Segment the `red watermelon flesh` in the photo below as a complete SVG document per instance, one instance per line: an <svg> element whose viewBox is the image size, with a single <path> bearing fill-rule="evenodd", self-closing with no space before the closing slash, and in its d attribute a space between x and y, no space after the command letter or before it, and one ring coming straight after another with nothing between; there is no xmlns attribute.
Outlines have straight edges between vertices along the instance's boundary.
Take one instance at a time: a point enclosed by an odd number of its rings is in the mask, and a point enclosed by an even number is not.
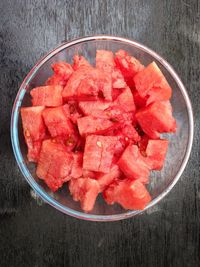
<svg viewBox="0 0 200 267"><path fill-rule="evenodd" d="M42 114L44 119L45 124L47 127L49 132L52 137L61 136L65 136L67 137L73 134L74 134L74 128L71 122L69 117L66 114L63 109L63 106L59 106L61 107L51 108L46 108L43 112Z"/></svg>
<svg viewBox="0 0 200 267"><path fill-rule="evenodd" d="M117 141L117 137L111 136L105 136L91 135L86 137L86 142L84 151L83 164L83 169L99 172L108 173L110 170Z"/></svg>
<svg viewBox="0 0 200 267"><path fill-rule="evenodd" d="M125 174L125 176L131 179L138 179L143 183L148 183L149 179L150 170L148 166L145 161L145 158L141 155L139 150L137 146L135 145L129 145L124 151L118 162L118 165L123 173Z"/></svg>
<svg viewBox="0 0 200 267"><path fill-rule="evenodd" d="M126 51L122 50L119 50L119 51L115 53L115 61L118 68L119 68L123 75L129 87L133 88L134 87L134 83L133 78L137 73L143 69L144 69L144 66L135 58L129 55Z"/></svg>
<svg viewBox="0 0 200 267"><path fill-rule="evenodd" d="M112 105L112 103L106 101L100 100L96 100L98 101L83 101L79 102L79 107L85 116L86 115L90 115L95 116L99 111L103 111Z"/></svg>
<svg viewBox="0 0 200 267"><path fill-rule="evenodd" d="M164 140L149 140L148 143L146 150L146 154L147 158L146 162L151 170L161 170L163 166L167 151L169 142L170 141L162 139Z"/></svg>
<svg viewBox="0 0 200 267"><path fill-rule="evenodd" d="M111 205L115 203L116 199L116 194L115 196L116 188L119 184L120 180L119 182L119 179L117 179L115 180L106 188L105 189L102 194L103 194L103 197L107 204Z"/></svg>
<svg viewBox="0 0 200 267"><path fill-rule="evenodd" d="M60 78L61 76L63 80L67 81L73 72L73 69L70 64L69 64L65 62L57 62L51 65L51 66L56 76L57 74Z"/></svg>
<svg viewBox="0 0 200 267"><path fill-rule="evenodd" d="M110 188L108 187L104 193L105 200L110 204L112 204L115 202L120 204L124 209L139 210L143 210L151 200L151 197L144 185L139 181L137 180L124 179L119 182L115 185Z"/></svg>
<svg viewBox="0 0 200 267"><path fill-rule="evenodd" d="M96 67L105 71L106 72L112 72L115 66L114 57L113 53L111 51L105 50L97 50L96 53Z"/></svg>
<svg viewBox="0 0 200 267"><path fill-rule="evenodd" d="M48 86L42 86L32 89L30 93L32 98L32 102L33 106L43 106L52 107L61 106L63 103L62 97L62 93L63 87L59 85L50 85Z"/></svg>
<svg viewBox="0 0 200 267"><path fill-rule="evenodd" d="M47 140L43 141L41 150L37 167L36 172L37 176L41 179L43 179L50 189L54 192L63 185L63 183L69 180L70 178L69 174L70 174L71 169L73 161L73 157L72 154L68 153L65 146L55 143L50 140Z"/></svg>
<svg viewBox="0 0 200 267"><path fill-rule="evenodd" d="M76 201L80 201L81 205L81 208L86 212L88 212L92 210L94 206L96 199L99 193L100 189L99 185L97 181L89 178L80 178L78 179L72 179L69 184L69 188L70 192L72 195L74 200Z"/></svg>
<svg viewBox="0 0 200 267"><path fill-rule="evenodd" d="M31 138L26 138L26 142L28 149L28 153L27 155L28 161L33 162L38 162L40 152L42 143L42 140L33 141Z"/></svg>
<svg viewBox="0 0 200 267"><path fill-rule="evenodd" d="M40 106L36 107L29 107L21 108L21 112L23 129L25 139L28 149L28 154L27 156L29 161L33 162L37 162L39 156L42 140L44 140L46 136L46 128L44 122L43 123L42 113L45 107L42 106L38 107Z"/></svg>
<svg viewBox="0 0 200 267"><path fill-rule="evenodd" d="M118 179L121 175L122 174L119 168L115 163L111 168L109 173L97 173L96 178L100 186L100 190L101 192L105 190L105 188L109 186L109 184L111 184L114 180Z"/></svg>
<svg viewBox="0 0 200 267"><path fill-rule="evenodd" d="M87 79L88 79L88 74L92 68L93 67L87 66L82 66L75 71L73 73L70 77L62 93L63 98L66 100L72 100L77 99L77 89L79 86L82 80Z"/></svg>
<svg viewBox="0 0 200 267"><path fill-rule="evenodd" d="M134 102L136 106L138 109L146 106L147 104L147 102L148 96L143 97L141 96L140 95L137 90L133 90L132 94L133 93Z"/></svg>
<svg viewBox="0 0 200 267"><path fill-rule="evenodd" d="M125 84L124 78L120 70L116 68L116 65L114 59L114 55L111 51L105 50L97 50L96 55L96 66L97 68L102 70L106 73L110 73L112 78L112 87L115 88L121 89L126 87L126 82Z"/></svg>
<svg viewBox="0 0 200 267"><path fill-rule="evenodd" d="M46 86L56 86L58 85L64 87L66 85L67 81L68 80L65 80L61 77L63 76L61 76L54 74L53 75L49 77L45 83Z"/></svg>
<svg viewBox="0 0 200 267"><path fill-rule="evenodd" d="M112 83L111 76L108 74L98 69L95 69L91 67L83 66L73 73L68 81L68 82L63 91L62 95L65 100L94 100L96 99L98 94L101 93L105 99L111 101L112 99Z"/></svg>
<svg viewBox="0 0 200 267"><path fill-rule="evenodd" d="M46 130L44 122L43 123L42 113L45 108L44 106L39 106L37 107L25 107L21 108L21 112L23 129L25 138L26 140L26 137L31 138L33 141L42 140L45 138L46 134Z"/></svg>
<svg viewBox="0 0 200 267"><path fill-rule="evenodd" d="M75 55L74 57L73 68L75 71L81 67L85 66L87 67L91 67L90 63L82 56L78 55Z"/></svg>
<svg viewBox="0 0 200 267"><path fill-rule="evenodd" d="M132 93L129 87L126 87L122 92L117 98L114 102L115 104L119 106L126 112L135 112L136 109Z"/></svg>
<svg viewBox="0 0 200 267"><path fill-rule="evenodd" d="M117 123L115 122L113 122L107 119L92 117L94 116L84 116L86 117L79 118L77 121L77 123L80 135L82 136L86 136L90 134L102 134L112 128L117 127Z"/></svg>
<svg viewBox="0 0 200 267"><path fill-rule="evenodd" d="M136 113L136 118L142 129L151 139L158 139L160 136L159 132L160 133L171 132L175 132L176 130L176 122L172 115L172 109L171 105L169 101L163 101L161 102L155 102L144 108L140 110Z"/></svg>
<svg viewBox="0 0 200 267"><path fill-rule="evenodd" d="M83 164L83 153L81 152L75 152L77 153L73 153L73 162L71 171L70 176L73 178L78 178L82 176L83 172L82 166Z"/></svg>
<svg viewBox="0 0 200 267"><path fill-rule="evenodd" d="M163 101L168 100L171 98L172 90L163 74L155 62L154 62L150 64L135 76L134 79L136 89L141 97L143 97L148 96L147 103L148 104L149 104L155 101Z"/></svg>

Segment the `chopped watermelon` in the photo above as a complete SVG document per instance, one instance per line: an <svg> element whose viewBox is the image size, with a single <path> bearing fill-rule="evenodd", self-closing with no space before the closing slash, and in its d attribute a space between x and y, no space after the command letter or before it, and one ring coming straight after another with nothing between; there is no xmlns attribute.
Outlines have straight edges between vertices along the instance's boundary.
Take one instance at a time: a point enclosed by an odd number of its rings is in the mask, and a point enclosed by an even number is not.
<svg viewBox="0 0 200 267"><path fill-rule="evenodd" d="M86 170L84 169L82 170L83 174L82 173L83 178L87 178L96 179L97 172Z"/></svg>
<svg viewBox="0 0 200 267"><path fill-rule="evenodd" d="M105 190L105 188L109 186L113 181L117 179L121 176L121 172L119 168L115 163L111 168L109 173L98 173L96 174L96 178L100 186L100 190L101 192Z"/></svg>
<svg viewBox="0 0 200 267"><path fill-rule="evenodd" d="M163 74L155 62L153 62L136 75L135 74L134 80L135 86L140 96L144 98L144 97L148 96L147 103L148 104L149 104L155 101L163 101L168 100L171 98L172 90Z"/></svg>
<svg viewBox="0 0 200 267"><path fill-rule="evenodd" d="M109 107L110 107L111 103L110 102L102 101L104 100L99 100L97 101L83 101L79 102L79 106L84 115L89 115L96 116L96 113L97 115L99 111L103 111Z"/></svg>
<svg viewBox="0 0 200 267"><path fill-rule="evenodd" d="M94 206L96 199L100 190L99 185L97 181L89 178L81 178L77 179L72 179L69 184L69 188L70 192L72 195L74 200L76 201L80 201L81 203L81 208L86 212L88 212L92 210Z"/></svg>
<svg viewBox="0 0 200 267"><path fill-rule="evenodd" d="M62 95L65 100L95 100L99 94L100 93L102 93L104 98L107 100L111 101L112 99L112 83L111 76L108 74L98 69L96 69L86 66L82 66L72 74L66 86L63 91Z"/></svg>
<svg viewBox="0 0 200 267"><path fill-rule="evenodd" d="M115 68L112 72L111 74L112 78L112 85L113 89L118 89L120 92L119 88L120 89L126 88L127 85L121 72L119 69Z"/></svg>
<svg viewBox="0 0 200 267"><path fill-rule="evenodd" d="M54 74L50 77L49 77L45 83L46 86L50 86L54 85L52 86L58 85L64 87L66 85L67 81L65 80L63 80L62 76L61 76Z"/></svg>
<svg viewBox="0 0 200 267"><path fill-rule="evenodd" d="M51 66L54 72L54 74L50 77L48 79L45 84L48 85L56 85L65 86L69 78L73 72L73 69L70 64L69 64L65 62L58 62L51 65Z"/></svg>
<svg viewBox="0 0 200 267"><path fill-rule="evenodd" d="M97 50L96 53L96 67L105 71L106 72L112 72L115 66L114 57L113 53L111 51L105 50Z"/></svg>
<svg viewBox="0 0 200 267"><path fill-rule="evenodd" d="M69 116L68 118L65 111L64 113L63 106L59 106L61 107L51 108L46 108L43 112L42 114L44 119L45 125L47 126L48 130L52 137L61 136L69 136L74 133L74 128L71 122Z"/></svg>
<svg viewBox="0 0 200 267"><path fill-rule="evenodd" d="M160 133L171 132L175 132L176 130L176 122L172 115L172 109L171 105L169 101L164 101L160 102L155 102L144 108L140 110L136 113L136 118L142 129L149 137L153 139L158 139L160 136L159 132Z"/></svg>
<svg viewBox="0 0 200 267"><path fill-rule="evenodd" d="M25 107L21 108L21 112L23 129L25 138L31 138L33 141L42 140L44 139L46 135L46 131L44 121L43 123L42 113L45 108L44 106L39 106L37 107Z"/></svg>
<svg viewBox="0 0 200 267"><path fill-rule="evenodd" d="M120 158L118 162L118 165L123 173L125 174L125 176L131 179L138 179L143 183L148 183L149 181L149 176L150 170L148 166L145 161L145 158L141 155L139 150L137 146L135 145L129 145L125 150Z"/></svg>
<svg viewBox="0 0 200 267"><path fill-rule="evenodd" d="M76 55L74 57L73 68L75 71L81 67L83 66L90 67L91 67L90 63L82 56Z"/></svg>
<svg viewBox="0 0 200 267"><path fill-rule="evenodd" d="M28 149L28 151L27 155L28 161L33 162L38 162L39 157L42 143L42 140L33 141L31 138L26 138L26 142Z"/></svg>
<svg viewBox="0 0 200 267"><path fill-rule="evenodd" d="M35 87L30 93L32 97L32 107L21 109L22 121L25 139L28 149L28 160L38 163L36 173L48 186L53 191L58 190L65 182L69 181L69 189L75 201L79 201L83 210L87 213L93 209L98 194L102 193L105 200L108 204L118 203L125 209L144 209L151 200L150 196L144 185L148 183L151 170L162 170L168 147L168 140L160 139L160 133L175 132L176 128L176 122L172 115L172 108L169 100L171 96L171 88L161 71L154 62L145 67L136 59L123 50L119 50L114 56L113 51L97 50L96 55L96 67L92 66L83 56L75 55L73 65L63 62L57 62L52 65L53 75L45 82L46 86Z"/></svg>
<svg viewBox="0 0 200 267"><path fill-rule="evenodd" d="M62 77L63 80L67 81L73 72L73 69L70 64L69 64L65 62L57 62L51 65L51 66L55 74L61 77Z"/></svg>
<svg viewBox="0 0 200 267"><path fill-rule="evenodd" d="M70 176L73 178L78 178L82 176L83 172L82 166L83 164L83 153L81 152L75 152L77 153L73 153L73 162L71 171Z"/></svg>
<svg viewBox="0 0 200 267"><path fill-rule="evenodd" d="M36 107L27 107L21 108L21 112L23 129L25 140L28 148L28 152L27 156L29 161L33 162L37 162L38 160L41 147L42 139L43 141L46 136L46 128L44 122L43 123L42 113L45 107L43 106L40 106Z"/></svg>
<svg viewBox="0 0 200 267"><path fill-rule="evenodd" d="M37 167L36 172L37 176L41 179L43 179L50 189L54 192L63 185L64 181L65 182L72 178L69 176L73 161L73 157L72 154L68 153L65 146L52 142L52 140L47 140L43 141L41 150Z"/></svg>
<svg viewBox="0 0 200 267"><path fill-rule="evenodd" d="M151 170L161 170L163 166L167 151L169 141L167 140L161 139L163 140L149 140L148 143L146 150L146 154L147 158L146 162Z"/></svg>
<svg viewBox="0 0 200 267"><path fill-rule="evenodd" d="M144 69L144 66L135 58L129 55L126 51L122 50L120 50L114 54L116 55L115 60L115 61L118 68L119 68L123 75L129 87L134 87L134 83L133 78L137 73L143 69Z"/></svg>
<svg viewBox="0 0 200 267"><path fill-rule="evenodd" d="M110 170L114 153L115 148L117 141L117 137L111 136L103 136L91 135L86 137L86 142L84 151L83 164L83 169L99 172L108 173Z"/></svg>
<svg viewBox="0 0 200 267"><path fill-rule="evenodd" d="M141 96L140 95L137 90L133 90L133 92L134 102L137 108L141 108L146 106L147 104L147 100L148 96L143 97Z"/></svg>
<svg viewBox="0 0 200 267"><path fill-rule="evenodd" d="M120 107L124 109L125 112L135 112L136 109L132 93L129 87L126 87L122 92L117 98L114 102L115 104L120 106Z"/></svg>
<svg viewBox="0 0 200 267"><path fill-rule="evenodd" d="M115 88L121 89L126 87L126 82L125 84L124 78L120 70L116 68L116 65L114 60L114 56L112 52L107 50L97 50L96 55L96 66L97 68L102 70L106 73L111 73L112 81L112 87Z"/></svg>
<svg viewBox="0 0 200 267"><path fill-rule="evenodd" d="M52 107L61 106L63 103L62 97L62 93L63 87L59 85L50 85L48 86L42 86L32 89L30 93L32 98L32 102L33 106L43 106Z"/></svg>
<svg viewBox="0 0 200 267"><path fill-rule="evenodd" d="M88 78L88 74L90 71L91 67L87 66L83 66L74 71L73 73L70 77L62 93L63 98L66 100L73 100L77 98L77 89L79 86L82 80Z"/></svg>
<svg viewBox="0 0 200 267"><path fill-rule="evenodd" d="M104 193L104 197L108 204L112 204L115 202L120 204L124 209L139 210L143 210L151 200L151 197L144 185L139 181L137 180L124 179L113 186L112 184L110 189L109 186Z"/></svg>
<svg viewBox="0 0 200 267"><path fill-rule="evenodd" d="M80 135L82 136L86 136L90 134L102 134L112 128L117 127L116 122L113 122L107 119L92 117L94 116L84 116L86 117L79 118L77 121L77 123Z"/></svg>
<svg viewBox="0 0 200 267"><path fill-rule="evenodd" d="M115 203L116 199L116 188L119 184L120 180L119 182L119 179L114 180L106 189L105 187L105 190L103 192L103 197L107 204L111 205Z"/></svg>

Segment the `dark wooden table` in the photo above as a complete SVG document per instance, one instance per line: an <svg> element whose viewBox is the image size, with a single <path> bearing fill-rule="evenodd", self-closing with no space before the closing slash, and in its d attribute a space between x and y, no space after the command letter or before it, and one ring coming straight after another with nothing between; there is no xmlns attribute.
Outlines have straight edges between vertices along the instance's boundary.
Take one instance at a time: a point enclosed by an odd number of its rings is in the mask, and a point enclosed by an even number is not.
<svg viewBox="0 0 200 267"><path fill-rule="evenodd" d="M48 266L84 266L89 267L104 266L124 266L181 267L188 266L195 267L200 266L200 145L200 77L199 73L200 57L200 2L196 0L116 0L82 0L78 1L50 0L39 1L33 0L0 0L0 151L0 267L23 266L39 267ZM110 223L99 223L83 221L63 215L48 205L42 204L39 200L35 200L30 188L22 176L16 164L13 154L10 141L10 118L12 105L19 86L30 69L44 54L65 40L70 40L77 37L94 34L110 34L132 38L148 46L160 54L172 64L184 82L192 101L195 119L195 134L193 151L186 169L179 182L166 198L158 205L142 216L122 221Z"/></svg>

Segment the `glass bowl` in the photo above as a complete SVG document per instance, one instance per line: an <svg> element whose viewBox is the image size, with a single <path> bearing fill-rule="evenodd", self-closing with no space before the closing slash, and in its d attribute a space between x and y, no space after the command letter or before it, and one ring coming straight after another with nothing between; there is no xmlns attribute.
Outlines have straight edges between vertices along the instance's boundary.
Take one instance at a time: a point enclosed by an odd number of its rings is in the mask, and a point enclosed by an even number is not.
<svg viewBox="0 0 200 267"><path fill-rule="evenodd" d="M113 221L128 218L143 212L139 210L124 210L118 205L107 205L99 195L92 213L83 213L78 202L73 201L68 191L67 186L65 186L56 193L52 193L42 181L38 179L35 173L35 165L28 162L26 155L27 151L23 136L20 112L21 106L30 106L31 102L29 91L34 87L42 85L52 73L51 66L52 63L62 60L72 63L73 56L78 53L83 55L94 64L96 49L107 49L115 52L120 49L123 49L140 60L145 65L153 61L156 62L167 79L173 90L173 96L171 100L174 116L177 122L177 131L175 134L165 135L170 141L169 147L165 164L161 172L152 172L150 183L148 187L153 199L145 209L146 210L150 208L160 201L174 186L180 177L188 161L191 150L193 138L193 117L191 104L185 88L179 77L170 65L160 56L145 46L134 41L118 37L110 36L93 36L77 39L63 44L49 53L38 62L29 73L23 82L16 97L12 111L11 126L11 136L12 144L16 160L22 173L29 184L44 201L63 213L82 219L94 221Z"/></svg>

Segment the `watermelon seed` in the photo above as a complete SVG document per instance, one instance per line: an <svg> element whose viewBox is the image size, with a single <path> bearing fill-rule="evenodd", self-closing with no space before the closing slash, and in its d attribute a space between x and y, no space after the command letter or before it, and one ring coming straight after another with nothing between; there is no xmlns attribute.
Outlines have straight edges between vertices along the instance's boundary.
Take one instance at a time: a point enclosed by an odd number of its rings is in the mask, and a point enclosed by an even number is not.
<svg viewBox="0 0 200 267"><path fill-rule="evenodd" d="M97 141L97 146L102 147L102 143L99 141Z"/></svg>

